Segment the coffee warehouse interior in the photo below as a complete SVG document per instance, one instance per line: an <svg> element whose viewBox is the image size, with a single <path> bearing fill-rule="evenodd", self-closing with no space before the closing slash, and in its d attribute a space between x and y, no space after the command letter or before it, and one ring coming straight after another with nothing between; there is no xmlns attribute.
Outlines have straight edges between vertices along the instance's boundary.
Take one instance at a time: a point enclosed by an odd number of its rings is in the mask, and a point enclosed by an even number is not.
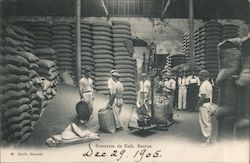
<svg viewBox="0 0 250 163"><path fill-rule="evenodd" d="M165 130L161 130L157 128L140 133L140 131L132 131L127 126L130 119L131 111L135 106L138 96L139 82L142 73L148 74L152 85L161 80L166 71L174 72L180 69L187 71L204 69L208 70L213 81L217 80L220 71L227 71L221 84L215 84L213 91L213 102L227 110L221 117L217 118L218 124L215 138L218 142L222 140L244 139L249 137L250 55L250 43L249 39L250 27L250 0L244 0L90 0L1 0L1 45L1 144L7 146L11 145L20 146L41 146L46 147L45 140L53 135L61 133L74 119L76 115L76 104L80 99L78 85L85 69L91 69L91 77L94 82L94 108L93 119L88 124L90 129L100 135L101 141L108 141L112 139L149 141L159 139L177 140L182 139L192 142L198 142L202 137L199 125L198 112L174 111L174 123ZM99 132L98 110L103 108L108 98L107 80L111 77L110 72L113 68L120 73L120 80L124 87L123 99L122 118L124 122L124 130L113 134ZM154 106L155 114L161 114Z"/></svg>

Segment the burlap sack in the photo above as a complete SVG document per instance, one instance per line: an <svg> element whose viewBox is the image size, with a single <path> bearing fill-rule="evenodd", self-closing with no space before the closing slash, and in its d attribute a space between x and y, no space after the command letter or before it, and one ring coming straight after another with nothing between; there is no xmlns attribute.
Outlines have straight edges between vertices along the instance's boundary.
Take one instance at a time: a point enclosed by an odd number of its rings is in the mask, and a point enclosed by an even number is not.
<svg viewBox="0 0 250 163"><path fill-rule="evenodd" d="M220 50L220 54L221 68L219 73L216 79L216 84L219 84L224 80L232 76L233 75L237 74L240 68L240 53L239 49L235 48L228 48L226 49L222 49Z"/></svg>
<svg viewBox="0 0 250 163"><path fill-rule="evenodd" d="M102 131L108 133L114 133L116 129L115 121L114 117L114 113L113 113L112 109L100 109L98 112L98 119L101 132Z"/></svg>

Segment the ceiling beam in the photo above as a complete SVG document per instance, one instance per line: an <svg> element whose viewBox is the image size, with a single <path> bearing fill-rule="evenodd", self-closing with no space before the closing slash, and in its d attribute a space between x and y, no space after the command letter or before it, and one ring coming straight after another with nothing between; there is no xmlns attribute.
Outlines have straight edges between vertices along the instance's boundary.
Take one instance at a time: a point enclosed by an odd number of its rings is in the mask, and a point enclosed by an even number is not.
<svg viewBox="0 0 250 163"><path fill-rule="evenodd" d="M165 14L168 9L169 5L170 7L171 0L167 0L167 2L161 14L161 18L163 18Z"/></svg>
<svg viewBox="0 0 250 163"><path fill-rule="evenodd" d="M102 6L104 8L106 16L109 17L109 14L105 3L104 0L101 0Z"/></svg>

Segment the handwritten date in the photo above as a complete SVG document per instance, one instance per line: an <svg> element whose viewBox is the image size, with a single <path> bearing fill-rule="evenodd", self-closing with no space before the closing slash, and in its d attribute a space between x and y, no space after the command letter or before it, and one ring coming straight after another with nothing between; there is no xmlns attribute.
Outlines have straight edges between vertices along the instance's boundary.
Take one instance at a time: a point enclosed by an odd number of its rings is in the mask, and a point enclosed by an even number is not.
<svg viewBox="0 0 250 163"><path fill-rule="evenodd" d="M123 158L126 157L131 156L131 152L130 151L128 155L127 152L125 149L118 150L114 150L110 153L97 151L94 151L91 146L91 143L89 143L89 150L85 153L83 153L83 157L97 157L101 158L106 157L111 157L116 158L117 161L119 161ZM162 157L161 152L163 151L159 150L153 152L149 151L146 149L140 149L135 152L133 156L132 156L135 161L138 162L142 161L143 159L152 158L157 158Z"/></svg>

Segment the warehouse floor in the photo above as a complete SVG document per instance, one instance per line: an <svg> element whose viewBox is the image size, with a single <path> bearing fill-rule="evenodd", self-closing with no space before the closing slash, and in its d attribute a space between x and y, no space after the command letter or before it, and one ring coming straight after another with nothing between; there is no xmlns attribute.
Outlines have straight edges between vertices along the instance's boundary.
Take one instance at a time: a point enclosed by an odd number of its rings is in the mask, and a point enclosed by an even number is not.
<svg viewBox="0 0 250 163"><path fill-rule="evenodd" d="M124 130L118 132L114 134L108 134L102 133L98 130L99 126L97 116L97 111L105 106L107 101L107 97L95 93L94 110L94 116L92 121L88 125L90 130L99 133L101 137L100 141L104 141L112 139L131 140L131 139L136 140L149 141L162 139L163 140L177 140L181 139L193 142L199 142L202 138L198 122L198 113L180 112L175 112L175 123L170 127L168 131L161 131L155 130L150 132L148 135L142 136L136 132L131 132L127 127L128 122L132 107L131 105L124 105L122 115L124 122ZM45 140L51 136L56 134L60 134L71 122L75 121L76 112L75 111L75 106L79 99L80 98L76 87L62 85L59 89L58 93L55 98L49 104L44 112L42 117L40 118L35 127L35 131L33 136L26 142L22 146L33 146L46 147Z"/></svg>
<svg viewBox="0 0 250 163"><path fill-rule="evenodd" d="M111 162L116 161L121 154L114 158L109 155L105 157L104 161L102 157L92 154L88 157L83 157L83 154L88 151L91 152L106 152L111 154L115 149L119 152L125 150L127 155L122 157L121 162L126 162L137 161L141 158L152 162L165 160L167 162L196 162L231 161L233 159L244 163L249 150L249 142L241 144L236 144L232 141L224 143L217 143L214 145L207 147L201 146L202 135L198 121L198 113L182 112L175 112L174 118L175 122L169 129L168 131L152 130L144 134L141 134L136 131L130 131L127 126L131 111L132 105L124 105L122 113L124 124L124 130L118 131L114 134L107 134L99 131L99 126L97 116L97 111L104 107L107 101L107 97L95 93L94 110L95 108L93 120L87 124L89 130L96 132L100 135L101 140L66 146L58 148L49 147L45 144L45 140L50 137L57 134L61 134L70 123L74 122L76 118L75 105L79 100L78 89L75 87L63 85L60 87L57 95L50 103L37 123L33 136L27 141L17 147L22 151L33 152L43 155L42 159L48 161L54 162L59 160L65 162L72 162L72 158L77 162L87 161L92 162L95 160L99 162ZM157 150L161 150L161 157L150 157L147 159L145 152L156 152ZM30 162L29 157L17 157L18 159L22 158L24 162ZM144 153L140 152L137 156L135 152L145 150ZM79 125L80 128L87 127ZM110 145L114 147L105 147ZM121 144L121 148L117 147ZM37 159L35 155L33 159Z"/></svg>

